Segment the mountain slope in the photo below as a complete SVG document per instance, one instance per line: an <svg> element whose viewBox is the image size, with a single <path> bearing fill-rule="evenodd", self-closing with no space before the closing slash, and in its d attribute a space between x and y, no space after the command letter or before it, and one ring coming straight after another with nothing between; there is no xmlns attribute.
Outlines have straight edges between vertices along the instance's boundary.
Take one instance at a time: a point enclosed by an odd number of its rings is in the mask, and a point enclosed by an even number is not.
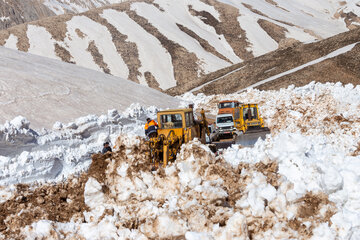
<svg viewBox="0 0 360 240"><path fill-rule="evenodd" d="M134 103L139 103L145 106L156 106L161 108L176 107L179 105L179 100L152 89L127 80L55 60L16 51L0 47L0 122L11 119L21 114L28 119L34 128L50 127L57 121L68 122L78 117L90 114L100 114L109 109L117 109L122 111Z"/></svg>
<svg viewBox="0 0 360 240"><path fill-rule="evenodd" d="M20 0L13 0L9 1L0 1L0 29L4 29L20 24L27 22L38 20L38 19L55 15L49 8L35 0L30 0L26 1Z"/></svg>
<svg viewBox="0 0 360 240"><path fill-rule="evenodd" d="M351 31L340 34L328 39L309 44L302 44L273 52L218 71L210 74L190 84L179 86L168 90L168 94L175 95L184 93L188 91L210 94L231 93L251 87L258 88L264 90L277 89L286 87L293 83L296 86L303 86L312 81L321 82L334 82L351 83L355 85L360 85L360 70L359 66L360 56L360 29L356 29Z"/></svg>
<svg viewBox="0 0 360 240"><path fill-rule="evenodd" d="M0 1L0 29L4 29L20 24L37 20L51 16L64 14L67 13L79 13L87 11L91 9L115 3L119 3L127 0L73 0L71 1L65 0L7 0L5 1Z"/></svg>
<svg viewBox="0 0 360 240"><path fill-rule="evenodd" d="M328 37L355 27L357 23L360 8L351 1L341 3L322 0L320 4L303 4L297 0L288 1L278 0L235 1L225 0L195 0L191 1L151 0L142 1L138 0L94 9L80 15L63 15L45 19L28 24L20 25L0 32L0 45L64 61L125 78L162 90L187 83L207 74L280 48L285 48L299 42L310 42Z"/></svg>

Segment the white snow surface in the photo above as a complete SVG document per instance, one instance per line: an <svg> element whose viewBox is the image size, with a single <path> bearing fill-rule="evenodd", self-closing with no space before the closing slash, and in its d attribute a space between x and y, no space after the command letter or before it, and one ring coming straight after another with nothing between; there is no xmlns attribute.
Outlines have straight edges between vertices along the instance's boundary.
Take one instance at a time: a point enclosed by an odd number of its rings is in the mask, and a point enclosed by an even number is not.
<svg viewBox="0 0 360 240"><path fill-rule="evenodd" d="M66 123L56 122L52 129L46 129L36 132L30 128L30 122L20 115L11 121L7 121L4 125L0 125L0 185L18 183L41 182L55 182L65 180L69 175L83 172L91 163L91 154L96 153L102 150L102 145L105 141L109 141L113 146L117 137L122 134L126 134L139 136L144 136L143 126L147 117L156 118L157 107L144 108L138 104L134 104L125 111L119 114L117 110L109 110L107 114L99 116L94 115L90 115L78 118L74 122Z"/></svg>
<svg viewBox="0 0 360 240"><path fill-rule="evenodd" d="M102 114L109 109L117 109L122 112L133 103L139 103L144 106L156 106L160 108L175 107L179 106L179 100L173 98L158 91L121 78L83 68L70 64L1 47L0 50L0 123L4 123L7 120L12 119L19 115L23 116L31 122L32 128L37 129L44 127L51 128L56 121L65 122L69 122L79 117L90 114Z"/></svg>
<svg viewBox="0 0 360 240"><path fill-rule="evenodd" d="M196 54L202 64L201 63L201 68L204 73L209 73L225 67L231 65L227 62L209 52L207 52L204 48L200 47L198 41L179 29L177 25L178 21L182 19L186 19L191 16L184 6L175 1L170 4L168 2L164 2L165 6L172 8L172 11L160 11L153 5L147 3L141 2L136 2L131 5L131 9L135 11L139 15L145 18L154 26L164 35L169 39L181 45L185 48L190 52ZM203 34L207 34L207 38L211 37L208 32ZM176 2L175 8L170 7ZM190 27L194 24L190 21ZM201 28L197 28L198 31Z"/></svg>
<svg viewBox="0 0 360 240"><path fill-rule="evenodd" d="M74 0L71 1L67 0L44 0L43 3L46 6L52 11L56 14L59 15L64 14L70 12L75 13L79 13L87 11L93 8L101 7L107 5L111 4L125 2L129 0Z"/></svg>
<svg viewBox="0 0 360 240"><path fill-rule="evenodd" d="M101 16L107 20L111 24L117 28L120 32L128 36L128 41L137 43L139 53L139 57L142 65L140 69L142 75L140 83L144 85L147 85L145 77L145 72L152 72L154 76L157 80L160 88L165 89L176 86L176 81L174 77L174 72L172 67L168 67L172 65L171 58L170 54L162 47L160 41L140 27L139 25L126 14L122 12L118 12L109 8L108 10L104 10L103 14ZM148 61L148 59L153 59L152 61Z"/></svg>
<svg viewBox="0 0 360 240"><path fill-rule="evenodd" d="M265 140L259 140L253 148L243 148L235 144L217 157L205 146L195 140L183 146L174 163L165 168L162 175L139 168L144 157L135 150L142 147L137 135L143 135L143 116L154 114L156 110L134 106L122 114L112 111L101 117L90 116L81 118L70 124L55 124L56 130L34 137L49 148L42 155L56 153L56 148L48 147L60 140L68 151L81 152L80 140L93 151L107 138L113 142L117 134L121 134L121 140L127 148L122 160L110 160L106 173L111 195L105 196L101 190L101 184L91 177L85 185L85 201L91 210L84 212L84 220L61 223L44 220L36 222L21 231L30 238L47 237L55 233L61 238L68 236L89 239L104 239L104 228L108 238L123 239L167 238L182 235L187 239L248 239L250 229L253 239L301 239L305 237L287 225L295 217L312 232L311 239L357 239L360 232L359 180L360 176L360 86L327 83L322 85L314 82L303 87L282 89L278 91L261 91L252 89L242 93L212 96L186 94L181 99L194 101L196 109L204 108L209 113L216 112L216 102L225 99L234 99L244 102L258 102L266 124L271 128L272 132ZM303 200L310 193L320 196L325 195L330 202L322 201L318 212L311 218L302 218L300 212ZM3 168L16 172L15 167L32 172L35 168L28 157L34 152L23 152L13 160L2 161ZM32 132L26 132L30 123L23 118L19 117L8 123L9 132L19 131L18 135L32 136ZM258 169L258 164L267 165L277 163L277 188L264 172ZM229 206L227 198L235 196L230 184L233 180L241 193L234 205ZM45 174L25 181L47 181L50 176ZM45 168L50 160L43 161L38 159L36 168ZM138 223L137 229L129 229L125 227L129 221ZM9 196L9 190L0 191L4 202ZM331 223L323 220L329 211L334 213L330 219ZM113 214L102 216L106 209L111 209ZM113 128L108 135L103 132L108 127ZM79 171L87 167L79 161ZM63 178L72 172L62 170ZM266 219L269 228L261 230ZM132 121L129 125L118 123L122 121ZM3 184L16 182L8 178ZM65 159L59 159L60 163L66 165ZM73 136L82 136L77 139Z"/></svg>

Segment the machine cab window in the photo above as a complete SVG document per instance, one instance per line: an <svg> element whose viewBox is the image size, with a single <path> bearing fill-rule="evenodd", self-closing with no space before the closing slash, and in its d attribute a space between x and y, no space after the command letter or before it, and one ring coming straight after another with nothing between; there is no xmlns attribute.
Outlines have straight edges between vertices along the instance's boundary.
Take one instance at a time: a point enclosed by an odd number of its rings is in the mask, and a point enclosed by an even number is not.
<svg viewBox="0 0 360 240"><path fill-rule="evenodd" d="M187 112L185 113L186 127L190 127L194 125L194 121L193 114L192 112Z"/></svg>
<svg viewBox="0 0 360 240"><path fill-rule="evenodd" d="M220 103L218 107L219 109L228 108L234 108L235 107L235 103L231 102L223 102L225 103Z"/></svg>
<svg viewBox="0 0 360 240"><path fill-rule="evenodd" d="M217 123L229 123L233 122L233 117L231 116L225 116L223 117L217 117Z"/></svg>
<svg viewBox="0 0 360 240"><path fill-rule="evenodd" d="M259 119L258 118L258 116L256 107L247 107L243 109L243 117L244 121L247 120Z"/></svg>
<svg viewBox="0 0 360 240"><path fill-rule="evenodd" d="M181 114L163 114L165 115L161 115L160 119L161 121L161 125L163 129L180 128L182 128L183 127L182 116Z"/></svg>

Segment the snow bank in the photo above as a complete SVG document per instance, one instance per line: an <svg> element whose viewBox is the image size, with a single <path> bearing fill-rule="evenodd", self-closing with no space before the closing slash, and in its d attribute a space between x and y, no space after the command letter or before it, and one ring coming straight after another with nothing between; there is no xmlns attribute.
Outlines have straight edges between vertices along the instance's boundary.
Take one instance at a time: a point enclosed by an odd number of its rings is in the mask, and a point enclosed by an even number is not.
<svg viewBox="0 0 360 240"><path fill-rule="evenodd" d="M56 122L52 130L48 130L44 129L40 132L36 132L29 128L30 123L24 117L18 117L11 121L0 126L0 185L19 183L24 183L38 181L42 182L47 181L59 181L65 179L68 175L84 172L91 162L91 154L96 153L102 150L102 144L107 141L114 144L117 137L121 134L128 133L134 135L144 136L143 127L146 117L155 117L156 107L145 108L138 104L134 104L120 114L115 110L109 110L107 115L95 116L97 115L90 115L76 119L75 121L67 124Z"/></svg>
<svg viewBox="0 0 360 240"><path fill-rule="evenodd" d="M286 195L293 188L291 182L285 177L277 173L276 163L268 160L261 165L257 163L252 163L234 167L226 162L226 158L216 157L208 148L196 140L184 145L181 150L175 163L170 164L167 168L152 173L145 154L147 147L143 142L132 140L138 144L128 145L128 140L121 136L118 141L119 151L106 160L108 164L105 172L106 176L103 180L99 179L89 178L86 184L84 194L89 210L84 212L84 222L74 217L71 222L61 223L46 221L46 230L50 225L51 229L46 231L50 237L52 233L60 233L59 238L65 238L71 236L76 238L95 239L102 239L106 228L106 237L135 239L185 237L189 239L256 239L299 238L304 230L319 227L318 232L324 231L323 223L327 223L326 213L331 215L336 209L323 193L308 193L298 196ZM44 231L37 230L37 225L42 221L34 223L23 230L24 234L36 237L44 236ZM296 229L291 227L292 222L296 220L300 222L306 222L306 226ZM307 202L314 204L314 208L308 206ZM104 188L110 189L104 192Z"/></svg>

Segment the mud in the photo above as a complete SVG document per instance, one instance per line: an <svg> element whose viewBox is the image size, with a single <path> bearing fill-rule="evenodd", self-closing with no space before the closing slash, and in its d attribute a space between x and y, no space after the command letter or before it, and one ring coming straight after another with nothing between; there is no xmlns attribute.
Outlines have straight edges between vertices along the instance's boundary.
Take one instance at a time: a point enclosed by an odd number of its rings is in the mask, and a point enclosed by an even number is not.
<svg viewBox="0 0 360 240"><path fill-rule="evenodd" d="M18 238L21 234L20 228L29 225L33 222L40 220L46 219L58 222L68 222L74 217L78 219L82 217L82 212L88 209L85 205L83 192L87 177L84 175L77 179L76 178L70 179L65 183L41 186L33 190L34 186L22 185L17 185L17 190L13 198L0 205L0 231L7 238Z"/></svg>

